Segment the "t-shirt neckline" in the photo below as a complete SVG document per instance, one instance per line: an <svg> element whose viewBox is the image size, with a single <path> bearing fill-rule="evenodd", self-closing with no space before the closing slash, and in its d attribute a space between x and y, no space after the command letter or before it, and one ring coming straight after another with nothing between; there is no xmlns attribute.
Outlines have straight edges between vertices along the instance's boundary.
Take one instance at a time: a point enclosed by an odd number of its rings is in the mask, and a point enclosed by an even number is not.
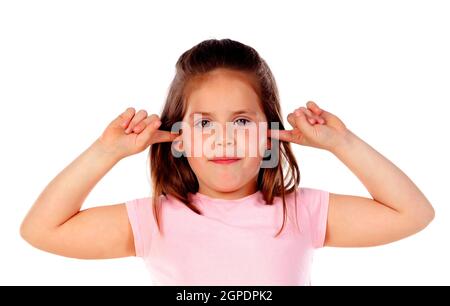
<svg viewBox="0 0 450 306"><path fill-rule="evenodd" d="M201 193L197 191L196 193L191 193L192 199L195 200L205 201L208 203L231 203L229 204L236 203L240 203L254 200L258 199L261 194L261 190L257 190L255 193L236 199L227 199L217 198Z"/></svg>

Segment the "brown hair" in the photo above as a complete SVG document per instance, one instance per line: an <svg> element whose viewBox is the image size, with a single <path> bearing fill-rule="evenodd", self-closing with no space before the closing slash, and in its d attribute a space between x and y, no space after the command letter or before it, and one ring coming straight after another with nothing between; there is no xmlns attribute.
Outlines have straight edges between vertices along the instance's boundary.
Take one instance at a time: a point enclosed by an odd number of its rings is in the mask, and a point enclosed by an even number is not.
<svg viewBox="0 0 450 306"><path fill-rule="evenodd" d="M176 74L170 85L166 101L160 118L162 123L159 129L170 131L173 124L182 120L185 114L186 106L186 88L189 81L196 77L201 76L217 68L226 68L246 72L253 76L259 85L258 92L264 113L270 126L270 122L278 122L279 129L284 130L277 86L273 74L265 61L254 48L230 39L210 39L202 42L183 53L176 63ZM201 212L189 202L188 193L197 193L199 186L198 181L185 156L176 157L171 154L172 147L170 142L152 144L149 151L152 186L153 190L153 210L157 227L161 232L160 219L161 204L160 195L172 196L185 204L196 213L201 214ZM287 210L285 196L298 188L300 177L299 169L289 143L280 141L278 152L279 157L277 166L273 168L260 168L257 180L257 187L262 193L266 204L273 204L274 197L281 196L283 203L283 225L275 237L279 235L284 228L287 218Z"/></svg>

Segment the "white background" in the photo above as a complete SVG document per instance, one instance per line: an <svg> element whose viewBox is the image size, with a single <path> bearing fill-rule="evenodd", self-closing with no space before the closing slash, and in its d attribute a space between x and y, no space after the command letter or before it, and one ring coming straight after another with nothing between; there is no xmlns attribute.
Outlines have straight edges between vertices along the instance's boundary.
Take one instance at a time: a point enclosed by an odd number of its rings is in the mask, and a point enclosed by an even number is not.
<svg viewBox="0 0 450 306"><path fill-rule="evenodd" d="M351 130L395 163L418 185L435 207L437 216L430 226L418 234L399 242L375 248L353 249L324 248L318 251L313 264L312 281L314 285L450 284L449 211L448 189L449 157L448 123L450 72L449 47L450 11L445 1L321 1L300 2L231 1L0 1L0 91L2 147L1 151L0 284L150 284L150 276L139 258L88 261L60 257L34 249L19 237L19 225L31 205L50 180L94 141L112 119L129 106L159 114L174 72L174 65L181 53L203 40L211 38L232 38L254 47L269 64L278 82L284 115L311 100L340 117ZM302 176L300 185L341 193L370 196L362 184L335 156L328 152L294 145ZM118 203L147 195L150 191L145 152L121 161L92 191L83 207Z"/></svg>

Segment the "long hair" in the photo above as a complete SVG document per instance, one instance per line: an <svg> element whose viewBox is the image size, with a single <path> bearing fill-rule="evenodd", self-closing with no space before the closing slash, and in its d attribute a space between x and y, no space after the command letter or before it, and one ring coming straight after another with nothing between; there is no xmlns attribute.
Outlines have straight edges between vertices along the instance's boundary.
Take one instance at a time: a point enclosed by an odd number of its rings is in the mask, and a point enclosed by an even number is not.
<svg viewBox="0 0 450 306"><path fill-rule="evenodd" d="M258 93L267 122L278 122L279 129L284 130L278 90L275 79L270 69L265 61L254 48L239 42L229 39L209 39L196 45L182 54L176 63L176 73L170 85L164 107L160 118L162 123L159 129L170 131L173 124L182 120L186 110L186 87L190 80L218 68L226 68L245 72L254 77L259 86ZM149 151L150 167L153 193L152 208L157 226L161 233L161 195L170 195L182 202L197 214L202 214L199 210L189 202L188 193L196 193L199 188L198 181L185 156L177 157L173 156L170 142L152 144ZM278 163L276 167L270 168L260 168L257 180L257 187L262 193L267 206L273 204L274 197L281 196L283 204L283 223L275 237L279 235L285 226L287 215L286 195L294 191L296 202L296 195L295 191L298 187L300 179L299 169L289 143L281 141L278 150Z"/></svg>

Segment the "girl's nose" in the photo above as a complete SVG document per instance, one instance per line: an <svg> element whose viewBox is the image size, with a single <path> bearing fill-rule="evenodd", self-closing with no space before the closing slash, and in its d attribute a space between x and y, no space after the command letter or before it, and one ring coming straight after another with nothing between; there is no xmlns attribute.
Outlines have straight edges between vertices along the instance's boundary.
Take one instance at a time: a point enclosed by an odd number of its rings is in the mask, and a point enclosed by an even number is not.
<svg viewBox="0 0 450 306"><path fill-rule="evenodd" d="M234 140L233 135L229 135L225 137L216 137L215 145L221 146L225 144L225 146L233 145L234 144Z"/></svg>
<svg viewBox="0 0 450 306"><path fill-rule="evenodd" d="M234 143L234 129L231 127L233 126L225 126L224 129L218 129L218 133L216 134L215 143L216 145L220 146L224 145L226 146L233 145Z"/></svg>
<svg viewBox="0 0 450 306"><path fill-rule="evenodd" d="M232 145L233 145L233 141L229 140L227 140L225 145L227 146ZM222 146L224 142L223 141L219 141L217 142L216 143L217 146Z"/></svg>

